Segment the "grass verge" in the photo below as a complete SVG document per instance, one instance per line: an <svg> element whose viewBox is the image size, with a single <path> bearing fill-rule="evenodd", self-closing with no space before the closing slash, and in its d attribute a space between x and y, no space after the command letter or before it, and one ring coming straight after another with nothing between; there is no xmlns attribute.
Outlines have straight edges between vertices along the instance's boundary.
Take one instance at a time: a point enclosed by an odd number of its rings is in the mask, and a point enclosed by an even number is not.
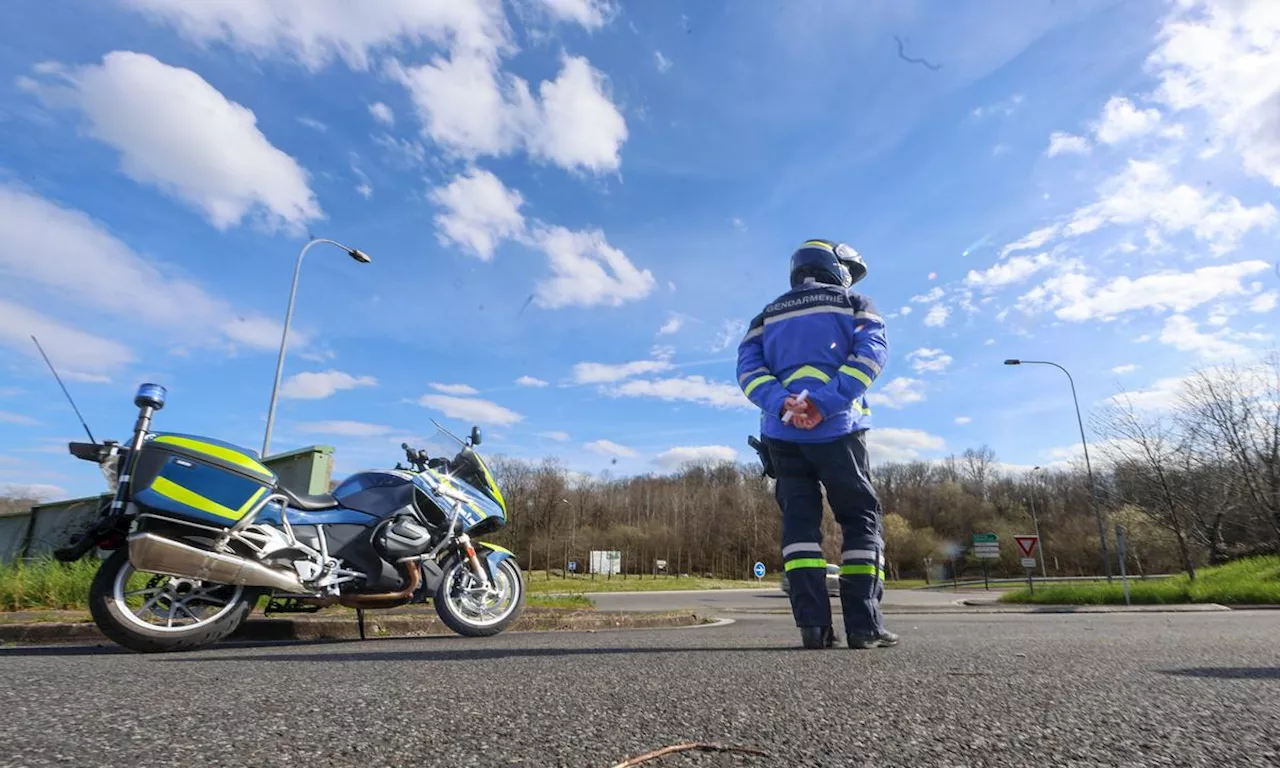
<svg viewBox="0 0 1280 768"><path fill-rule="evenodd" d="M1129 582L1131 598L1134 604L1164 604L1215 603L1225 605L1280 605L1280 555L1244 559L1216 567L1199 569L1194 581L1184 574L1165 579ZM1105 605L1125 603L1123 586L1118 578L1111 583L1103 582L1057 584L1038 587L1033 594L1025 589L1007 592L999 599L1003 602L1063 605Z"/></svg>

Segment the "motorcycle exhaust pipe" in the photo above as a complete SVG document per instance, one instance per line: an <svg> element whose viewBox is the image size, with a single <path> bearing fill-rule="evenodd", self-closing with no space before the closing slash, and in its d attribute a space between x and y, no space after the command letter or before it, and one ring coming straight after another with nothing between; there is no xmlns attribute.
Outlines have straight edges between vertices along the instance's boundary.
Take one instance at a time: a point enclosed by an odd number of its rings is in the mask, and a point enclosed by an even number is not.
<svg viewBox="0 0 1280 768"><path fill-rule="evenodd" d="M305 593L310 592L295 574L271 568L239 556L203 550L181 542L149 533L140 533L128 537L130 563L138 570L222 584L272 588L288 592Z"/></svg>
<svg viewBox="0 0 1280 768"><path fill-rule="evenodd" d="M407 582L404 588L396 592L372 594L357 594L345 595L339 598L338 603L346 607L361 609L372 609L397 607L409 601L421 584L421 574L420 569L416 562L410 561L400 564L401 573Z"/></svg>

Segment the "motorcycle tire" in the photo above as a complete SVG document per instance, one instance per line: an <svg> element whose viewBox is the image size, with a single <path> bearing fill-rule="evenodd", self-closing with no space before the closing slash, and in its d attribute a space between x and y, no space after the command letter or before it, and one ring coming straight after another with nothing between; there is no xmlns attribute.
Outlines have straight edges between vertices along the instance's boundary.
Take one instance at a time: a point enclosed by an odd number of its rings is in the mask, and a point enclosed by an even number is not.
<svg viewBox="0 0 1280 768"><path fill-rule="evenodd" d="M105 560L92 581L89 596L90 613L97 627L108 639L129 650L141 653L158 653L196 650L216 643L231 635L248 616L265 589L242 587L211 620L199 623L187 629L148 627L140 618L127 616L117 592L123 589L122 571L132 568L129 560L128 547L124 546L116 550Z"/></svg>
<svg viewBox="0 0 1280 768"><path fill-rule="evenodd" d="M471 567L463 560L456 560L445 571L444 576L437 587L432 601L436 611L442 622L457 634L468 637L485 637L499 634L516 621L522 613L526 600L526 588L520 568L512 558L499 563L497 576L502 578L517 591L513 604L501 619L494 621L478 621L465 615L459 608L450 592L462 569Z"/></svg>

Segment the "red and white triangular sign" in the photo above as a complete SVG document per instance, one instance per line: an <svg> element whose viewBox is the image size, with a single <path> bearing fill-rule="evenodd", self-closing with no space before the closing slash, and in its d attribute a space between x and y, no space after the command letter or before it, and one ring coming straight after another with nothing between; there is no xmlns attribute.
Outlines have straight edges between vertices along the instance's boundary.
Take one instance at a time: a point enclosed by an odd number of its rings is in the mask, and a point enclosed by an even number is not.
<svg viewBox="0 0 1280 768"><path fill-rule="evenodd" d="M1038 543L1038 536L1025 535L1023 536L1015 536L1014 538L1024 556L1031 557Z"/></svg>

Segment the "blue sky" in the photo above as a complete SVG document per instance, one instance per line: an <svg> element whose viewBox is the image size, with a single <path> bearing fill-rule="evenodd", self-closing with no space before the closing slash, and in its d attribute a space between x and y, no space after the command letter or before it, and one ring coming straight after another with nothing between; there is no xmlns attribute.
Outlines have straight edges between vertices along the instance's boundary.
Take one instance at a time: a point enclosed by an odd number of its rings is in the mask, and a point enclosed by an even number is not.
<svg viewBox="0 0 1280 768"><path fill-rule="evenodd" d="M540 0L420 2L118 0L13 4L0 57L0 411L0 486L31 486L48 496L97 492L97 472L63 453L78 426L28 338L39 335L99 436L124 437L132 422L131 392L142 380L164 383L171 398L156 426L260 447L293 260L309 232L368 251L367 267L320 245L305 260L273 450L323 443L338 446L338 474L395 462L401 440L430 438L434 417L459 430L480 422L490 452L531 459L557 455L577 472L666 472L688 458L744 458L757 416L733 384L734 349L746 321L786 286L789 252L808 237L841 238L862 252L871 270L863 286L887 318L892 361L873 391L876 459L931 459L986 443L1012 468L1073 460L1077 441L1066 381L1053 369L1000 366L1007 356L1055 360L1072 369L1086 409L1126 389L1145 408L1167 408L1192 367L1252 358L1272 347L1280 276L1274 269L1280 172L1280 8L1269 2L1159 2L779 3Z"/></svg>

